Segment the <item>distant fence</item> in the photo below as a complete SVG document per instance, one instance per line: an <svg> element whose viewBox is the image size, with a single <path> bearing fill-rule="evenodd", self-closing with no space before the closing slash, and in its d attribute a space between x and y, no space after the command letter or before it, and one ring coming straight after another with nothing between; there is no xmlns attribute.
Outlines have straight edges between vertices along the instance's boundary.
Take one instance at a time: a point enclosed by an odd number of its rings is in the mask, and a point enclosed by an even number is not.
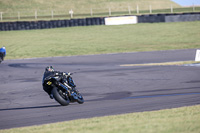
<svg viewBox="0 0 200 133"><path fill-rule="evenodd" d="M171 13L175 13L194 12L200 12L200 6L185 7L179 8L174 8L171 4L171 6L166 7L166 9L156 9L152 8L155 6L151 5L145 5L148 6L144 9L143 7L142 10L140 5L136 5L135 7L128 6L121 9L117 8L118 9L112 8L103 8L102 10L94 8L87 9L86 11L82 12L75 10L72 9L68 10L30 10L26 11L8 12L4 12L0 10L0 21L19 21L46 20L65 19L79 18L98 17L102 16L101 17L125 15L133 15L152 14Z"/></svg>
<svg viewBox="0 0 200 133"><path fill-rule="evenodd" d="M105 25L105 18L107 17L97 17L95 18L76 19L63 20L59 20L43 21L26 21L8 22L0 22L0 31L21 30L24 30L41 29L55 28L64 27L84 26L99 25ZM173 22L192 21L200 21L200 12L191 12L193 13L167 14L156 14L144 15L140 15L136 16L137 22L135 23L150 23L169 22Z"/></svg>

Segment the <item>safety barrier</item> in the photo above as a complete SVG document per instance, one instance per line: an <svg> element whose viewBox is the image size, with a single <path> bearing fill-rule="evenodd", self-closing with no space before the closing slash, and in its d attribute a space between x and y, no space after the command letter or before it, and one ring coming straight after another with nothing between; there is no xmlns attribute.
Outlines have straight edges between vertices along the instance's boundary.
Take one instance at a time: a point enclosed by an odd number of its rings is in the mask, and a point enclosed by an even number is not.
<svg viewBox="0 0 200 133"><path fill-rule="evenodd" d="M0 22L0 31L20 30L25 30L40 29L57 28L62 27L66 27L83 26L100 25L105 25L105 21L103 17L98 17L100 18L93 18L79 19L61 20L42 21L27 21L9 22Z"/></svg>
<svg viewBox="0 0 200 133"><path fill-rule="evenodd" d="M156 14L154 15L144 15L138 16L138 23L152 23L165 22L165 14Z"/></svg>
<svg viewBox="0 0 200 133"><path fill-rule="evenodd" d="M160 14L148 15L144 15L138 16L138 23L151 23L166 22L177 22L192 21L200 21L200 12L195 12L191 13L184 13L168 14Z"/></svg>
<svg viewBox="0 0 200 133"><path fill-rule="evenodd" d="M181 14L172 14L174 15L169 14L165 16L165 22L178 22L193 21L200 21L200 13L185 13Z"/></svg>
<svg viewBox="0 0 200 133"><path fill-rule="evenodd" d="M41 29L55 28L64 27L84 26L99 25L105 25L105 17L97 17L95 18L91 18L77 19L63 20L59 20L41 21L27 21L21 22L23 21L11 22L0 22L0 31L20 30L24 30ZM170 14L159 14L143 15L135 16L137 21L133 23L150 23L169 22L173 22L192 21L200 21L200 12L191 12L193 13L188 13ZM119 21L117 20L123 21L120 19L115 19L115 20ZM135 19L132 20L135 21ZM122 15L121 18L123 17Z"/></svg>

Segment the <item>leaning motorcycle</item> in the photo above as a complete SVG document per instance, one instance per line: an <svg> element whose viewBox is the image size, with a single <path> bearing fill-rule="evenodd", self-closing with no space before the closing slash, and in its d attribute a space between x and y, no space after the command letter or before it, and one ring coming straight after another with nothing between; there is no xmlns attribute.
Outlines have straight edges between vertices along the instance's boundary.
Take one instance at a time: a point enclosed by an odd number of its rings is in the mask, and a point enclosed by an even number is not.
<svg viewBox="0 0 200 133"><path fill-rule="evenodd" d="M70 103L74 102L78 102L79 104L83 104L84 102L84 100L82 96L76 88L76 85L75 85L71 75L73 74L71 73L68 74L64 73L65 74L61 76L57 75L59 76L50 77L50 78L45 80L45 82L49 87L51 89L51 93L52 93L54 99L63 106L67 106Z"/></svg>
<svg viewBox="0 0 200 133"><path fill-rule="evenodd" d="M0 53L0 64L3 60L3 55L4 54Z"/></svg>

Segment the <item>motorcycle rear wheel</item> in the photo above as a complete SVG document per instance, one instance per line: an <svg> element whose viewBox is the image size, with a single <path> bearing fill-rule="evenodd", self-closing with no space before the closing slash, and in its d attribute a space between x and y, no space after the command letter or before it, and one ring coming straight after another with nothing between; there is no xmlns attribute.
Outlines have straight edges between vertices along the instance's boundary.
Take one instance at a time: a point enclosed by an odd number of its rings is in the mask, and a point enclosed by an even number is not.
<svg viewBox="0 0 200 133"><path fill-rule="evenodd" d="M52 90L52 93L55 100L63 106L65 106L69 105L70 102L69 99L67 100L59 93L59 89L56 87L55 86Z"/></svg>

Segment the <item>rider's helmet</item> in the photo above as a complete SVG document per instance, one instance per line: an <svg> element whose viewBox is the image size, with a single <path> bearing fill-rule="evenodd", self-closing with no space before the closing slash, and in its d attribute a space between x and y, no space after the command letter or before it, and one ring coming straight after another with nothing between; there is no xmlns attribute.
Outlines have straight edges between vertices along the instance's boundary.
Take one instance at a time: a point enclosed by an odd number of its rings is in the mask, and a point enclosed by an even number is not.
<svg viewBox="0 0 200 133"><path fill-rule="evenodd" d="M51 66L47 66L49 67L46 67L45 71L53 72L54 70L55 69Z"/></svg>

